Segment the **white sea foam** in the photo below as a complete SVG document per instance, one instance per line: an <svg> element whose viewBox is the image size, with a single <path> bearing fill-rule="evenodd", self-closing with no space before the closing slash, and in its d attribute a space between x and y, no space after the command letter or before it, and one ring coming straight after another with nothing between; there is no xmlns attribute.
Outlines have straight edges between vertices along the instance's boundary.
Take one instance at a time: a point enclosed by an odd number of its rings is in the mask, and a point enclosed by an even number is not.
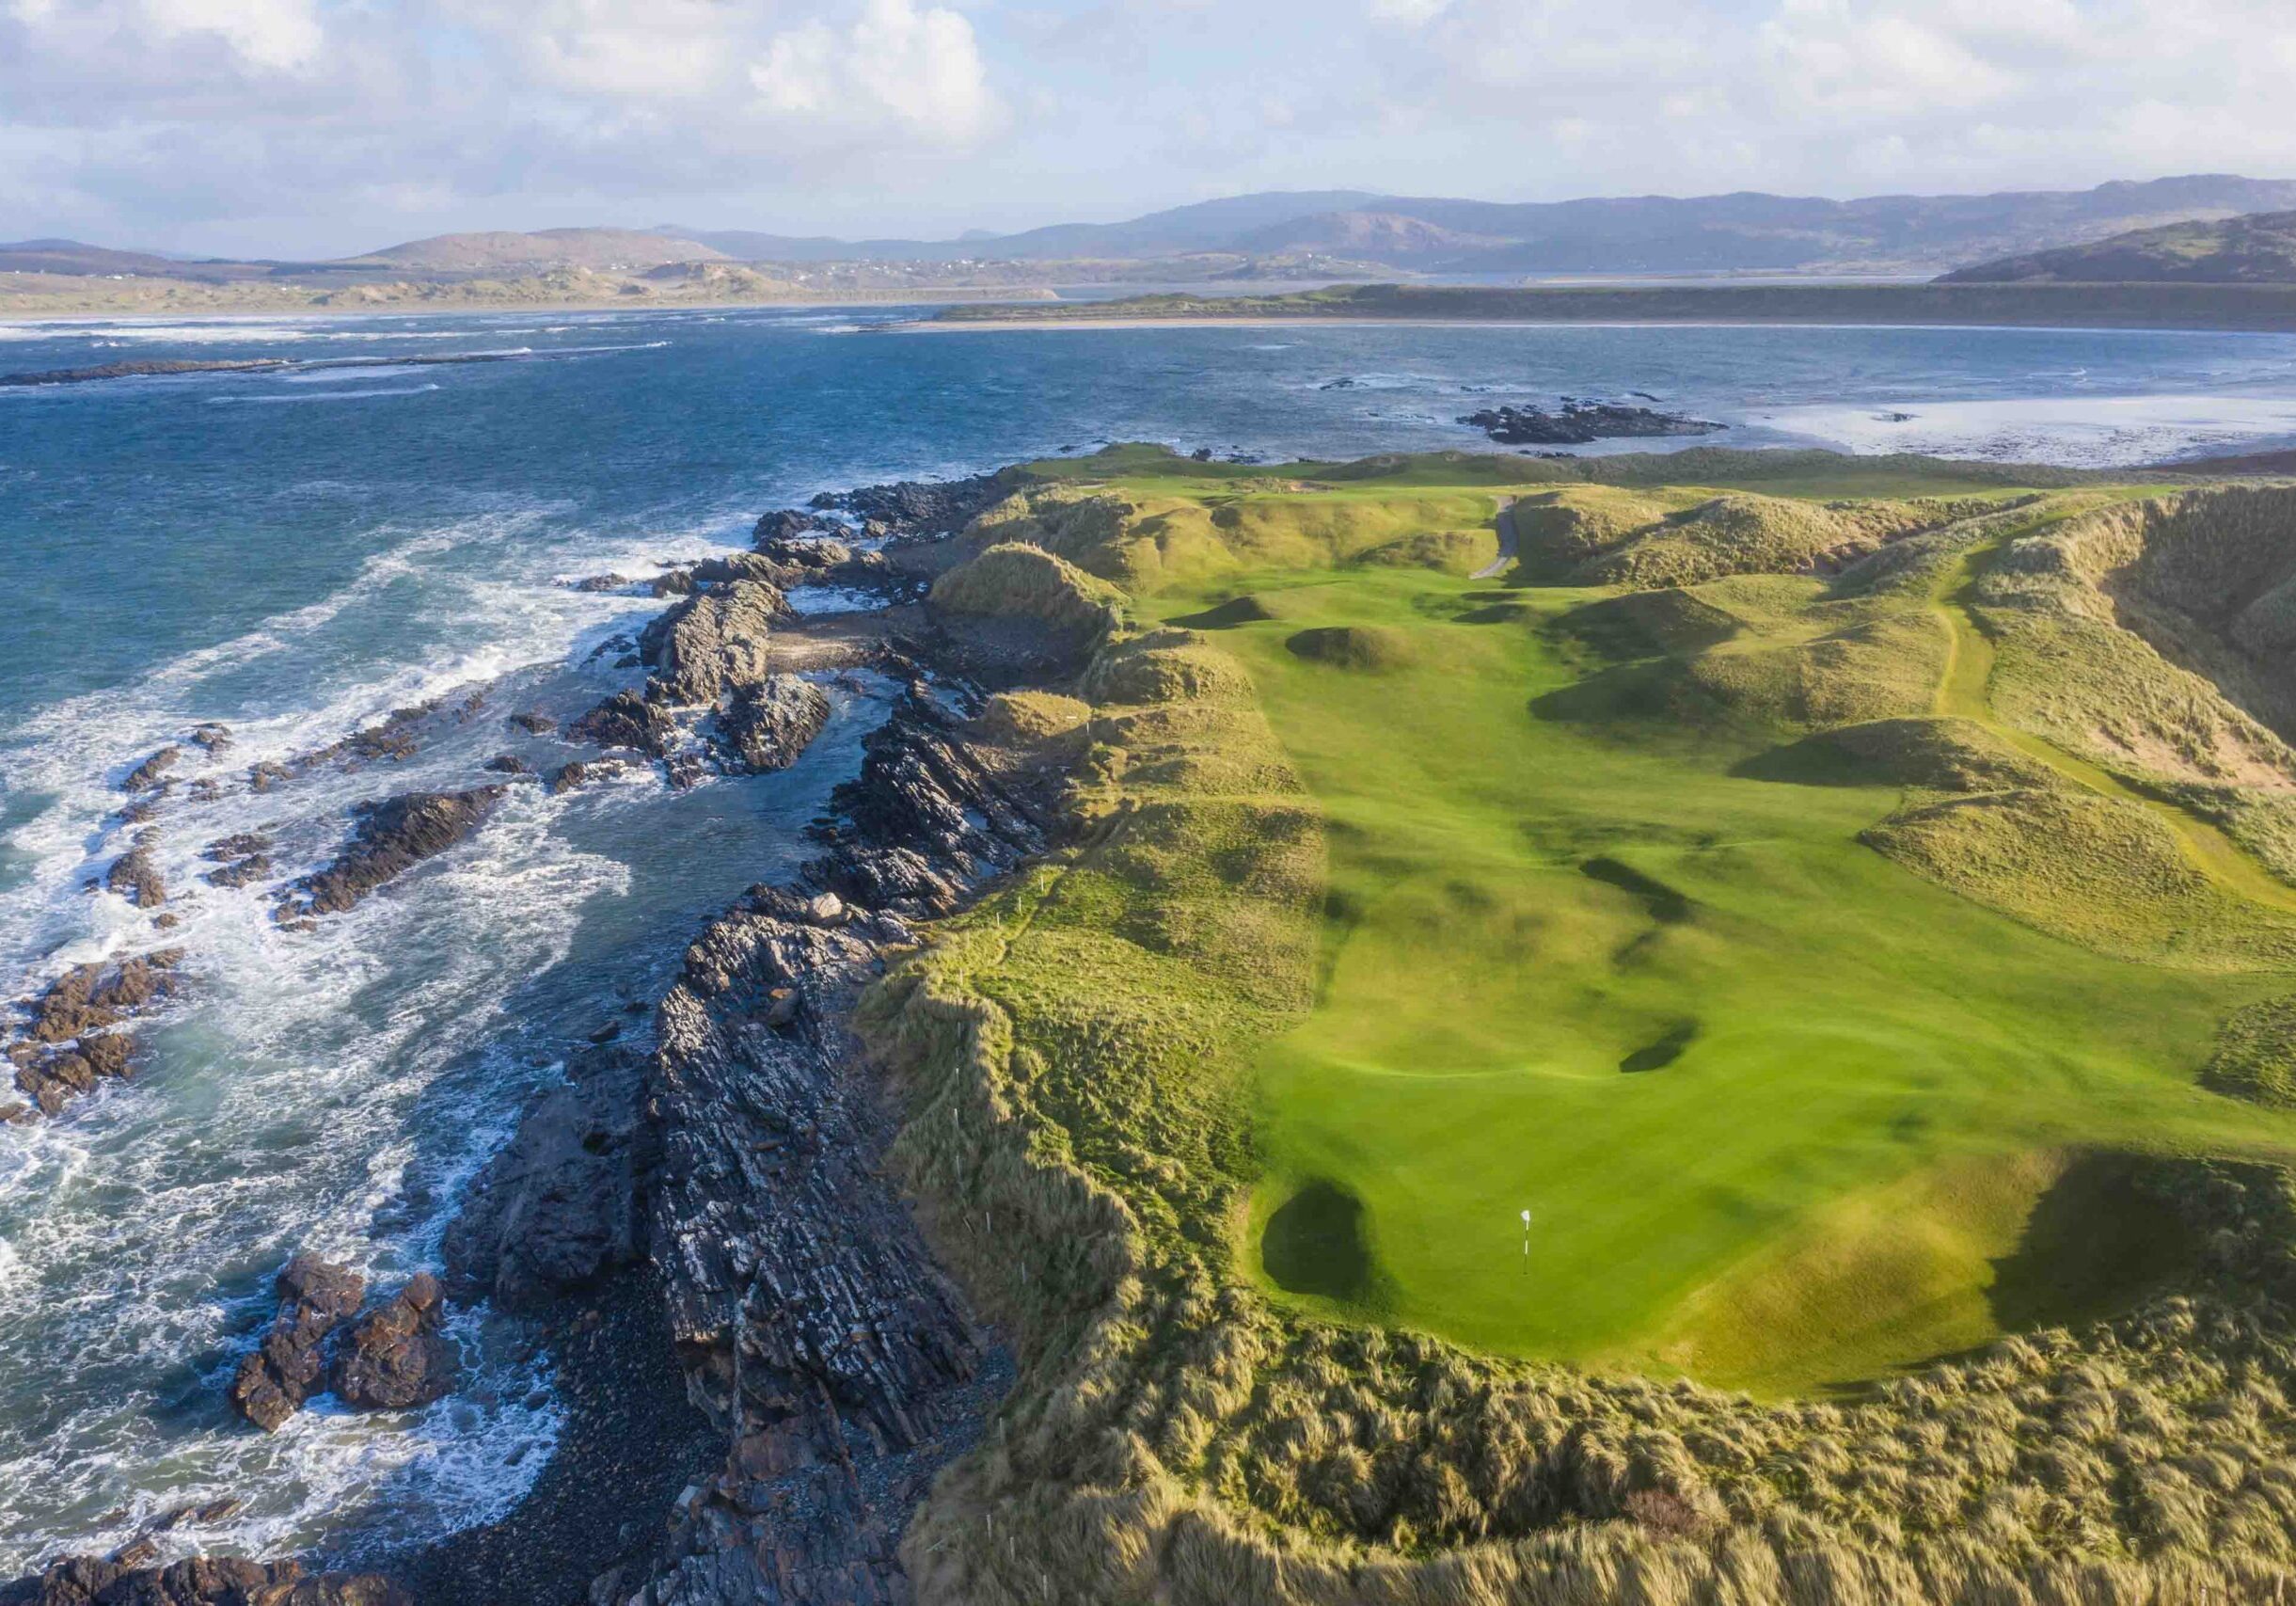
<svg viewBox="0 0 2296 1606"><path fill-rule="evenodd" d="M162 342L193 343L298 342L313 338L316 332L309 327L281 324L248 324L219 320L212 322L163 323L116 325L93 328L76 327L71 332L80 336L119 342Z"/></svg>
<svg viewBox="0 0 2296 1606"><path fill-rule="evenodd" d="M800 586L788 591L786 599L792 611L800 615L831 613L872 609L881 605L881 598L874 594L854 589L831 586Z"/></svg>
<svg viewBox="0 0 2296 1606"><path fill-rule="evenodd" d="M1909 452L2004 461L2040 461L2095 467L2130 466L2217 449L2232 450L2264 437L2296 436L2296 398L2222 393L2102 396L2085 393L2028 398L1907 403L1894 406L1832 405L1781 408L1756 415L1750 421L1857 453Z"/></svg>
<svg viewBox="0 0 2296 1606"><path fill-rule="evenodd" d="M306 1247L346 1259L387 1287L435 1256L448 1200L507 1132L519 1090L544 1073L490 1044L516 1027L508 1002L518 987L562 958L585 906L628 890L624 866L568 847L555 821L573 802L523 788L467 846L309 934L274 927L260 888L203 892L177 937L190 948L194 998L162 1029L153 1070L60 1121L0 1136L0 1232L11 1257L0 1280L0 1339L20 1388L35 1374L67 1416L0 1461L0 1487L24 1491L0 1540L0 1571L23 1567L52 1546L117 1543L192 1490L249 1494L251 1506L222 1528L170 1534L171 1551L223 1538L260 1550L299 1548L372 1502L412 1513L425 1531L492 1519L515 1500L546 1458L562 1419L542 1377L493 1319L465 1312L454 1330L473 1372L455 1398L402 1420L317 1410L277 1437L166 1423L168 1362L214 1356L195 1390L213 1401L237 1360L245 1318L210 1291L251 1270L258 1286L291 1251ZM255 824L263 800L243 796L218 804L214 828ZM91 1528L91 1514L123 1504L127 1518Z"/></svg>
<svg viewBox="0 0 2296 1606"><path fill-rule="evenodd" d="M205 399L212 405L230 405L317 403L408 396L436 391L442 389L438 383L431 382L405 386L342 390L324 390L290 395L214 395Z"/></svg>
<svg viewBox="0 0 2296 1606"><path fill-rule="evenodd" d="M625 867L570 845L567 812L633 807L659 785L641 771L624 786L554 799L521 787L473 839L311 933L285 932L269 919L272 889L335 851L355 802L419 787L469 785L522 676L551 675L663 604L552 585L550 571L651 570L655 561L722 550L728 517L710 516L644 533L550 530L563 511L528 506L481 514L391 536L331 594L156 668L122 688L52 704L15 727L0 774L42 805L10 835L28 867L0 891L0 995L18 996L76 962L166 942L185 948L186 996L143 1032L146 1068L51 1121L0 1129L0 1337L18 1400L39 1400L39 1420L0 1425L0 1488L31 1493L0 1503L0 1577L55 1550L118 1544L170 1507L238 1493L253 1503L225 1523L170 1533L169 1554L219 1544L263 1552L299 1549L378 1511L391 1533L431 1534L500 1516L546 1459L562 1413L515 1334L497 1316L457 1315L474 1374L455 1398L403 1420L316 1411L276 1437L214 1422L220 1389L267 1313L267 1278L299 1246L349 1257L387 1288L432 1260L458 1186L509 1133L522 1092L552 1073L525 1033L518 991L563 959L587 909L627 894ZM120 898L78 890L130 837L113 817L123 770L205 718L230 723L234 743L215 757L185 745L176 776L221 783L212 800L182 788L161 804L155 853L181 925L163 935ZM366 771L325 766L267 795L245 787L247 765L310 750L399 708L489 684L509 685L483 723L443 734L410 761ZM234 890L203 884L205 842L261 827L276 839L271 881Z"/></svg>

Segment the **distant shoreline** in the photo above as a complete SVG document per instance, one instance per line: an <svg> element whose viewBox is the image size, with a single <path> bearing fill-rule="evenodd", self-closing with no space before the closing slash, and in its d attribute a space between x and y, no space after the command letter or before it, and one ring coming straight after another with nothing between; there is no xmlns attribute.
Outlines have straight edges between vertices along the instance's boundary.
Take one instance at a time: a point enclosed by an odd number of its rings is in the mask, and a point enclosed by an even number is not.
<svg viewBox="0 0 2296 1606"><path fill-rule="evenodd" d="M1267 326L1314 323L1466 325L1781 325L1814 327L2040 327L2068 329L2296 333L2296 285L1849 285L1838 284L1505 288L1365 285L1295 294L1219 299L1190 295L1164 295L1090 303L950 307L901 329L938 332L980 328Z"/></svg>
<svg viewBox="0 0 2296 1606"><path fill-rule="evenodd" d="M995 300L999 305L1027 306L1012 287L973 289L942 288L921 292L854 293L836 296L689 300L632 297L523 300L514 298L442 302L414 299L360 306L323 305L290 299L222 306L153 304L149 302L73 302L70 296L37 294L10 297L0 279L0 324L60 323L96 319L164 322L225 322L282 318L431 317L494 313L700 312L767 309L863 310L892 307L934 307L955 302Z"/></svg>

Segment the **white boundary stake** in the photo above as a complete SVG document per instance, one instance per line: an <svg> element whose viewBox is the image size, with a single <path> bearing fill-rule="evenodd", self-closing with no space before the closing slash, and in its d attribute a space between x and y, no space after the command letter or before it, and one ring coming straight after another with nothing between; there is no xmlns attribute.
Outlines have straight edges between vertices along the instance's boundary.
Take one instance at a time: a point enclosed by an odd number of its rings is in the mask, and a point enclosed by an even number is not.
<svg viewBox="0 0 2296 1606"><path fill-rule="evenodd" d="M1524 1271L1527 1276L1529 1268L1530 1242L1532 1213L1528 1208L1523 1208L1519 1214L1524 1228L1523 1255Z"/></svg>

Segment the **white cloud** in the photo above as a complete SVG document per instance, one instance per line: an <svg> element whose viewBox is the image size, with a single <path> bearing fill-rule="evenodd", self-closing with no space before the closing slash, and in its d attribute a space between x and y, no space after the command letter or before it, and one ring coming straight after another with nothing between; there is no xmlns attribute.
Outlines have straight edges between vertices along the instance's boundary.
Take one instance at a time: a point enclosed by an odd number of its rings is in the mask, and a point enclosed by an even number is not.
<svg viewBox="0 0 2296 1606"><path fill-rule="evenodd" d="M2204 169L2296 177L2296 120L2286 114L2296 12L2285 0L0 0L0 199L22 226L231 249L371 246L370 232L666 218L883 232L1099 216L1252 187L1354 187L1507 199L1752 188L1805 193L2051 187Z"/></svg>
<svg viewBox="0 0 2296 1606"><path fill-rule="evenodd" d="M1422 26L1433 21L1449 8L1449 0L1366 0L1366 14L1375 22L1399 24L1412 27Z"/></svg>
<svg viewBox="0 0 2296 1606"><path fill-rule="evenodd" d="M319 56L324 43L323 30L309 0L143 0L143 10L152 28L164 40L202 33L218 37L248 62L260 68L285 71L306 67Z"/></svg>
<svg viewBox="0 0 2296 1606"><path fill-rule="evenodd" d="M819 19L773 37L748 73L759 102L768 112L846 125L889 124L943 144L961 146L977 139L998 120L1002 109L991 92L971 24L960 13L937 6L919 10L910 0L869 0L842 33Z"/></svg>

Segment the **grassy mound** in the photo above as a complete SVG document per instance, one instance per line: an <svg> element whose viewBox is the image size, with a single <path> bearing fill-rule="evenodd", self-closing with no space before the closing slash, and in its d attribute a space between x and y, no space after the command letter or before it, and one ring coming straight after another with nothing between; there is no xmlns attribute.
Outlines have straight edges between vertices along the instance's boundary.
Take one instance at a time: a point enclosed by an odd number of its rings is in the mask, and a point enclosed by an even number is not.
<svg viewBox="0 0 2296 1606"><path fill-rule="evenodd" d="M1421 531L1378 545L1357 553L1353 561L1358 564L1432 569L1453 575L1470 575L1494 562L1499 554L1496 533L1489 528Z"/></svg>
<svg viewBox="0 0 2296 1606"><path fill-rule="evenodd" d="M934 606L957 614L1032 620L1066 632L1090 636L1116 627L1122 615L1122 594L1110 584L1037 548L1012 542L991 546L975 557L938 578L930 595Z"/></svg>
<svg viewBox="0 0 2296 1606"><path fill-rule="evenodd" d="M1770 779L1837 785L1888 785L1948 793L2048 788L2061 784L2054 772L1974 721L1956 718L1898 718L1845 725L1817 733L1787 748L1773 750L1740 767L1740 772Z"/></svg>
<svg viewBox="0 0 2296 1606"><path fill-rule="evenodd" d="M1746 492L1702 498L1693 492L1631 491L1608 486L1566 489L1526 499L1513 509L1528 574L1536 581L1576 585L1620 585L1635 589L1691 585L1734 575L1817 573L1837 571L1904 537L1989 512L1997 503L1988 500L1842 501L1823 502Z"/></svg>
<svg viewBox="0 0 2296 1606"><path fill-rule="evenodd" d="M1031 691L1000 692L989 698L974 724L980 738L1001 744L1027 747L1062 740L1083 732L1091 712L1091 705L1073 697Z"/></svg>
<svg viewBox="0 0 2296 1606"><path fill-rule="evenodd" d="M1301 630L1286 638L1287 650L1303 660L1357 672L1376 674L1391 672L1407 665L1414 656L1409 636L1379 626L1332 626Z"/></svg>
<svg viewBox="0 0 2296 1606"><path fill-rule="evenodd" d="M2173 833L2142 805L2072 789L2028 789L1951 799L1902 812L1865 832L1863 839L1892 859L1973 899L2037 928L2108 955L2205 969L2264 970L2296 966L2296 918L2241 903L2186 857Z"/></svg>
<svg viewBox="0 0 2296 1606"><path fill-rule="evenodd" d="M1292 590L1271 590L1235 596L1195 613L1173 618L1172 623L1195 629L1221 629L1284 618L1309 615L1314 612L1313 599Z"/></svg>

